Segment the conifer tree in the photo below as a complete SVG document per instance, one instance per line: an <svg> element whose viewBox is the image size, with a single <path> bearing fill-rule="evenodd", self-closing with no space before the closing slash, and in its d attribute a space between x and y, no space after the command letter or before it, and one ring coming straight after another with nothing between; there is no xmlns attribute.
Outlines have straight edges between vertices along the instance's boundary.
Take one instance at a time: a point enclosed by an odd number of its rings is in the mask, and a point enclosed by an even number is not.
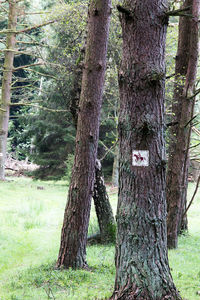
<svg viewBox="0 0 200 300"><path fill-rule="evenodd" d="M168 210L167 225L168 247L171 248L176 248L178 244L178 235L181 229L186 231L187 227L186 217L184 213L186 209L187 197L189 158L190 137L191 135L192 123L194 115L195 95L195 83L197 71L199 52L199 24L200 4L200 0L185 0L182 7L182 10L186 10L189 16L181 16L179 22L179 36L177 53L176 58L174 94L172 109L173 121L170 130L170 137L168 166L167 177L167 198Z"/></svg>
<svg viewBox="0 0 200 300"><path fill-rule="evenodd" d="M149 0L140 1L124 0L122 6L118 6L121 17L123 44L123 52L121 66L119 73L120 105L119 126L119 142L120 146L119 169L119 196L117 212L116 274L114 293L111 298L124 300L139 299L151 300L158 299L181 299L174 285L170 272L167 255L165 177L166 160L165 155L164 126L165 73L165 47L168 18L167 12L168 6L166 0Z"/></svg>
<svg viewBox="0 0 200 300"><path fill-rule="evenodd" d="M82 268L87 267L86 256L87 233L88 229L91 201L93 191L94 183L95 162L97 157L97 151L99 132L99 123L104 81L109 25L111 10L111 4L110 0L91 0L88 15L88 27L86 49L84 65L80 100L77 127L76 142L75 159L73 168L71 181L69 189L68 200L65 211L62 231L61 236L61 241L59 254L57 262L57 267L74 268Z"/></svg>

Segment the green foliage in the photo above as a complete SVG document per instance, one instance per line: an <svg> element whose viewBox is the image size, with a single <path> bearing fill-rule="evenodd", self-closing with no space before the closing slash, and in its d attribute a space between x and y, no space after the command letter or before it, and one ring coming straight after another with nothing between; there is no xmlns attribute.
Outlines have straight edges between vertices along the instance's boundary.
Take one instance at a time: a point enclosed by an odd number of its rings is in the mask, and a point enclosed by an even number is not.
<svg viewBox="0 0 200 300"><path fill-rule="evenodd" d="M71 99L71 91L73 88L73 75L77 60L80 54L80 50L83 40L82 34L84 30L86 11L86 4L79 4L79 10L76 9L78 4L74 3L61 6L54 6L54 17L58 16L62 20L58 23L53 25L50 30L43 32L48 40L49 49L46 54L48 62L45 67L39 68L39 72L44 75L41 80L40 91L35 96L35 101L40 107L29 109L30 115L26 118L27 126L24 138L28 136L31 141L31 146L27 155L30 159L41 167L34 174L36 178L58 179L65 175L66 169L66 161L69 154L73 152L74 147L75 131L70 111ZM51 110L45 110L41 107L46 107Z"/></svg>
<svg viewBox="0 0 200 300"><path fill-rule="evenodd" d="M47 89L46 99L43 95L43 105L55 110L67 110L64 112L49 111L41 110L37 111L33 110L33 115L28 117L28 122L29 122L27 134L31 137L32 141L30 157L34 162L40 166L40 169L34 173L36 177L43 178L47 177L50 179L55 179L59 178L65 174L65 162L69 153L73 152L74 143L75 129L71 120L71 115L68 109L69 104L68 99L69 95L68 86L60 83L55 86L53 82L51 86L46 83L45 90Z"/></svg>
<svg viewBox="0 0 200 300"><path fill-rule="evenodd" d="M73 154L69 154L67 158L66 165L65 174L64 179L66 179L69 183L71 178L71 173L74 161L74 156Z"/></svg>
<svg viewBox="0 0 200 300"><path fill-rule="evenodd" d="M80 98L74 92L74 87L78 86L78 93L80 93L81 75L77 83L76 72L80 68L86 40L87 13L88 1L79 0L75 1L62 1L62 4L48 0L42 2L38 0L37 5L49 14L42 16L33 16L33 21L41 23L49 18L61 19L50 26L38 29L31 33L31 38L46 47L26 47L26 50L38 53L45 61L45 65L41 67L34 67L36 72L19 71L20 78L24 78L25 82L14 84L32 84L32 87L13 91L13 101L21 100L30 102L39 108L18 106L11 109L12 119L10 123L9 140L9 151L14 152L17 158L22 159L28 158L38 164L41 168L34 174L38 178L58 179L66 175L69 179L69 167L66 171L66 161L68 156L74 152L75 131L74 124L70 111L73 107L73 101L75 97ZM117 11L115 8L116 0L112 12L111 26L108 49L107 70L106 75L102 109L101 113L100 138L98 153L99 158L105 157L102 163L106 178L112 174L112 166L115 153L113 148L110 152L109 150L115 143L117 139L118 111L119 96L118 91L118 73L121 57L122 42L121 35L121 28ZM166 57L167 67L167 77L174 73L178 28L178 17L172 17L168 28ZM173 99L174 76L166 80L166 123L171 122L172 118L171 108ZM36 61L36 58L22 55L16 58L15 66L21 65ZM41 109L41 106L54 110L65 110L65 112L52 112ZM198 144L195 133L193 134L192 145ZM175 2L171 0L171 9L178 8ZM199 147L193 149L194 155L199 154ZM166 130L167 146L170 138ZM25 41L30 42L30 38L26 36ZM33 10L30 3L29 11ZM26 21L24 15L21 21Z"/></svg>
<svg viewBox="0 0 200 300"><path fill-rule="evenodd" d="M116 224L112 224L114 223L110 224L109 223L107 230L109 238L109 241L114 244L116 240L116 233L117 231Z"/></svg>
<svg viewBox="0 0 200 300"><path fill-rule="evenodd" d="M48 62L45 67L39 68L40 73L49 74L43 80L39 95L36 92L34 101L40 105L53 109L67 110L66 111L57 113L35 108L29 109L30 115L25 119L24 124L27 124L25 132L20 137L25 140L29 138L30 143L27 148L27 156L41 167L33 174L38 178L59 179L67 173L67 178L69 178L69 168L65 171L65 166L67 158L74 150L75 129L73 126L73 120L70 111L73 107L74 103L74 97L79 98L79 90L74 92L75 86L81 86L81 76L78 77L79 83L75 75L81 62L85 45L86 33L87 1L67 1L65 5L53 5L53 14L60 17L61 21L56 24L52 25L50 30L45 30L44 34L47 38L49 47L47 54L47 58ZM108 65L105 85L104 102L102 112L102 121L100 129L99 157L103 156L116 140L118 100L117 66L120 60L121 39L119 38L121 34L118 17L114 12L111 33L108 51ZM110 175L112 171L112 165L114 153L111 151L104 162Z"/></svg>

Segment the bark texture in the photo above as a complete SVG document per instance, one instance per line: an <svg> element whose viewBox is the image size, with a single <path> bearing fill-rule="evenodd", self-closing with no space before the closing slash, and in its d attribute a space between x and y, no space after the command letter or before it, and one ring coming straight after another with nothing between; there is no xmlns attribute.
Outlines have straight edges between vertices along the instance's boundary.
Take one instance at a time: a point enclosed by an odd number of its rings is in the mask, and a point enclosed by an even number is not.
<svg viewBox="0 0 200 300"><path fill-rule="evenodd" d="M102 170L102 166L100 160L96 159L95 168L95 181L93 195L94 203L97 217L100 231L100 234L95 234L87 238L90 243L111 243L115 242L116 232L116 225L111 205L110 204L109 199L104 181L104 178ZM80 99L81 87L82 70L83 58L85 51L81 51L80 56L80 61L75 70L74 71L74 83L73 88L71 94L71 103L70 108L76 130L77 128L78 112L78 108Z"/></svg>
<svg viewBox="0 0 200 300"><path fill-rule="evenodd" d="M83 72L81 96L80 100L78 117L76 141L75 157L68 197L68 201L66 206L61 237L61 242L59 254L57 262L57 267L74 268L83 268L87 266L86 259L86 249L88 226L90 213L91 199L93 191L94 182L95 164L97 152L99 129L99 123L100 111L102 100L102 96L106 63L106 57L110 15L111 11L110 0L92 0L89 7L88 28L87 41L84 68Z"/></svg>
<svg viewBox="0 0 200 300"><path fill-rule="evenodd" d="M165 180L165 164L164 119L165 59L165 45L167 25L168 20L165 14L167 10L167 1L163 0L139 1L123 0L123 6L118 6L121 16L123 43L123 56L119 76L120 98L119 135L120 149L119 172L119 199L117 213L116 273L115 289L111 299L141 299L146 300L181 299L174 285L168 264L167 247ZM149 167L132 167L132 150L144 150L149 151Z"/></svg>
<svg viewBox="0 0 200 300"><path fill-rule="evenodd" d="M1 96L0 109L0 180L5 180L5 163L6 157L7 139L8 131L9 113L11 98L11 88L13 68L14 54L14 50L16 42L15 35L13 32L9 32L11 33L7 33L6 44L6 49L3 69L2 86ZM9 8L8 25L8 29L12 31L16 30L17 16L17 1L13 0L9 2Z"/></svg>
<svg viewBox="0 0 200 300"><path fill-rule="evenodd" d="M102 170L101 162L98 160L96 160L95 171L95 177L94 192L93 196L96 213L100 230L100 239L102 243L104 243L115 242L116 238L116 226L113 214L111 205L110 204L108 195L106 191L106 187L104 183L104 180Z"/></svg>
<svg viewBox="0 0 200 300"><path fill-rule="evenodd" d="M176 61L174 95L172 110L174 117L174 121L178 124L171 127L170 133L171 139L169 149L169 153L167 177L167 204L168 208L167 227L167 232L168 248L176 248L178 244L178 235L181 230L187 230L187 217L182 215L186 208L188 179L189 157L189 149L192 123L189 121L193 118L195 98L191 98L194 92L194 85L196 77L198 58L198 20L200 4L200 0L186 0L183 5L183 7L191 6L191 13L193 14L193 18L180 17L179 24L179 37Z"/></svg>

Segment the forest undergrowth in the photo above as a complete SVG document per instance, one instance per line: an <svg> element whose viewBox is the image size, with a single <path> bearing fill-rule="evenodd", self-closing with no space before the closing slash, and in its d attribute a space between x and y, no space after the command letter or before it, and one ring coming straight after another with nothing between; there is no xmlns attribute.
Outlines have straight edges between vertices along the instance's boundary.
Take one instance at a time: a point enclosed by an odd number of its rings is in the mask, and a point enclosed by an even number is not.
<svg viewBox="0 0 200 300"><path fill-rule="evenodd" d="M32 179L23 177L16 178L12 177L8 181L0 183L0 192L1 196L0 201L0 218L1 222L0 231L0 300L26 300L55 299L59 300L66 299L106 299L112 294L115 276L114 255L115 250L113 245L104 246L98 245L88 246L87 251L87 256L89 267L89 271L82 270L74 271L73 269L60 271L55 269L55 263L57 258L60 241L60 234L67 194L67 187L66 182L62 181L55 182L33 181ZM184 299L193 300L200 300L200 295L200 190L189 212L189 233L182 236L179 240L179 245L178 249L169 251L170 266L175 283L181 294ZM98 229L94 208L92 206L89 234L95 233ZM108 185L111 202L115 213L117 204L117 190ZM195 186L194 182L189 184L189 200L191 197Z"/></svg>

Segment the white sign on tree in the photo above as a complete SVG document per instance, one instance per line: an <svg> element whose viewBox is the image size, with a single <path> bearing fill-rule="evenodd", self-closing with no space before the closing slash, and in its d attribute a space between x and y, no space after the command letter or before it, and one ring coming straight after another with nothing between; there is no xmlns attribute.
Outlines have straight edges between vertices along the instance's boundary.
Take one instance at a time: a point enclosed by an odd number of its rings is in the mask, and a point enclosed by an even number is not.
<svg viewBox="0 0 200 300"><path fill-rule="evenodd" d="M145 150L133 150L132 153L132 165L135 166L141 166L145 167L149 166L149 151Z"/></svg>

